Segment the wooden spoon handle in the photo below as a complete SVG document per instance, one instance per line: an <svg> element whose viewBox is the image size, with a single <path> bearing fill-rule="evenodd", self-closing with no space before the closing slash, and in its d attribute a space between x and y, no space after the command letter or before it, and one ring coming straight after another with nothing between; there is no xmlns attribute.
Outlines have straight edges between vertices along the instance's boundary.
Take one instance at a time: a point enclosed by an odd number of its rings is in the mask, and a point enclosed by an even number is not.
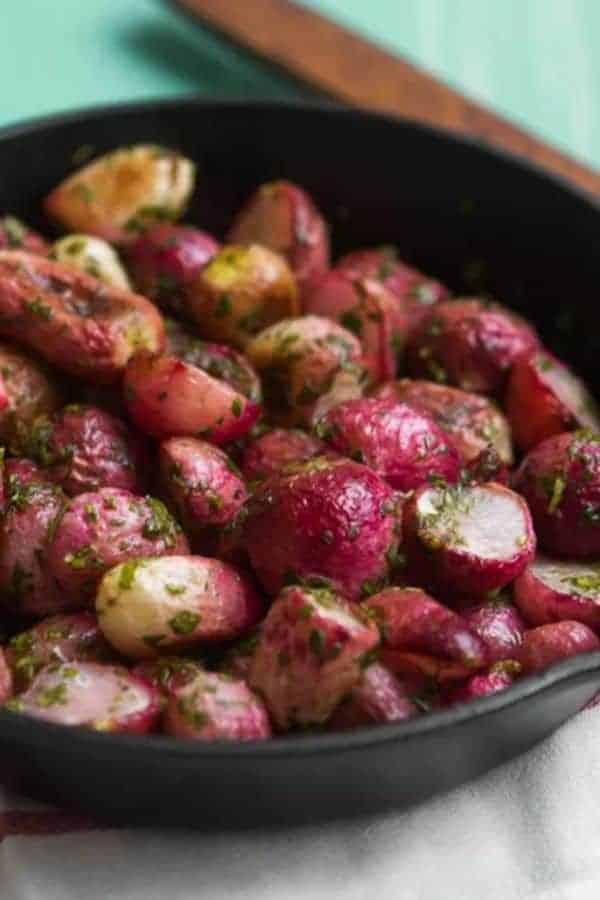
<svg viewBox="0 0 600 900"><path fill-rule="evenodd" d="M404 116L429 124L446 128L510 151L535 162L594 194L600 194L600 174L548 145L488 110L471 101L428 74L333 22L289 0L175 0L179 5L214 30L322 93L351 105Z"/></svg>

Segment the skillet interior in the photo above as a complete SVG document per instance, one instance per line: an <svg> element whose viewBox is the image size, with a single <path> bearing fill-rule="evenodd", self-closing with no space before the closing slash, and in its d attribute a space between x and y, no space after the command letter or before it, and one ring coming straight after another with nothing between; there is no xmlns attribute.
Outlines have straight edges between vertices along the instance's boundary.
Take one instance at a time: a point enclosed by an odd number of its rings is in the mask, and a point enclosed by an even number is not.
<svg viewBox="0 0 600 900"><path fill-rule="evenodd" d="M0 132L0 210L10 211L48 231L39 214L39 199L73 167L73 152L86 145L96 153L124 144L150 140L180 149L199 163L198 190L188 218L220 234L244 198L260 181L287 176L310 190L332 224L335 252L381 243L396 243L402 256L448 283L457 292L485 291L534 320L551 348L571 362L600 395L599 340L600 212L598 204L528 165L482 147L412 123L338 109L306 105L211 103L203 100L134 104L54 118ZM558 726L590 698L600 684L600 652L568 661L545 674L524 680L505 693L398 726L382 726L354 733L282 738L263 745L193 745L167 739L119 737L61 728L0 712L0 763L18 787L112 819L160 824L241 825L309 821L407 805L474 776L529 747Z"/></svg>

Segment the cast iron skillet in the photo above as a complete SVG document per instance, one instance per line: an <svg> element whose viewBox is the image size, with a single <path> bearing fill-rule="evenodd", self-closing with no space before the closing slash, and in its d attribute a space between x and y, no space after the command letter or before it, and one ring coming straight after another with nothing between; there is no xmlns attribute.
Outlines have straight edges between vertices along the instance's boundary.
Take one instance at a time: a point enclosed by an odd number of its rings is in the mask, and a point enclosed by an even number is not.
<svg viewBox="0 0 600 900"><path fill-rule="evenodd" d="M74 157L144 140L177 147L199 163L198 191L189 218L221 234L239 204L259 182L278 176L295 179L313 194L331 222L336 251L388 242L397 244L403 256L450 284L456 291L481 290L494 294L534 321L551 347L571 361L598 392L600 251L600 209L597 203L531 166L477 145L413 123L326 106L188 101L117 106L53 118L0 131L0 210L10 211L49 231L39 214L40 198L72 169ZM0 771L18 788L110 819L134 822L237 826L325 819L407 805L473 777L532 746L578 710L600 687L600 652L572 659L538 676L525 679L504 693L399 725L379 726L350 733L292 736L261 744L195 744L164 738L115 736L45 724L9 712L0 712Z"/></svg>

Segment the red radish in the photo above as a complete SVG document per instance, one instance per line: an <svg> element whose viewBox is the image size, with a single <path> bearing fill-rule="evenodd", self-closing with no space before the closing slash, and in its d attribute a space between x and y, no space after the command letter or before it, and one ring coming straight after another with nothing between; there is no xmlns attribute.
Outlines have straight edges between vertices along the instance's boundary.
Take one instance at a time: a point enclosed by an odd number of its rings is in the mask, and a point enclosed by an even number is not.
<svg viewBox="0 0 600 900"><path fill-rule="evenodd" d="M392 294L374 279L353 280L342 272L331 270L322 277L303 298L304 313L331 318L356 335L362 343L365 364L374 385L393 378L396 370L396 360L394 346L396 300Z"/></svg>
<svg viewBox="0 0 600 900"><path fill-rule="evenodd" d="M39 417L34 423L28 442L30 454L43 468L43 477L57 483L71 496L105 487L120 488L137 493L143 492L147 479L147 458L146 449L140 437L130 431L124 422L94 406L70 404L51 417Z"/></svg>
<svg viewBox="0 0 600 900"><path fill-rule="evenodd" d="M572 373L568 367L547 352L541 350L525 356L517 361L512 369L508 383L505 401L506 410L516 443L523 452L528 451L547 438L563 432L585 427L600 431L600 417L594 402L584 383Z"/></svg>
<svg viewBox="0 0 600 900"><path fill-rule="evenodd" d="M5 649L6 660L13 674L14 683L18 690L26 689L33 679L42 668L49 664L76 661L104 662L114 658L114 653L100 631L96 617L87 611L73 614L60 614L47 618L25 631L20 632L11 639Z"/></svg>
<svg viewBox="0 0 600 900"><path fill-rule="evenodd" d="M468 668L475 669L484 665L488 659L485 643L460 615L442 605L419 588L407 588L393 587L385 589L369 598L363 605L380 628L384 647L424 654L449 661L455 661Z"/></svg>
<svg viewBox="0 0 600 900"><path fill-rule="evenodd" d="M125 656L136 659L152 657L199 645L237 639L262 617L263 607L251 584L229 565L219 560L195 556L172 556L157 558L128 560L108 571L100 582L96 597L96 611L102 632L113 647Z"/></svg>
<svg viewBox="0 0 600 900"><path fill-rule="evenodd" d="M1 604L4 610L24 617L49 615L63 610L76 608L79 604L76 598L67 596L56 586L49 573L48 535L52 533L64 509L66 497L57 486L32 482L11 493L7 510L0 522L0 592Z"/></svg>
<svg viewBox="0 0 600 900"><path fill-rule="evenodd" d="M182 324L168 318L165 322L167 341L165 353L202 370L215 379L226 382L232 389L240 393L255 403L262 403L262 389L258 375L245 356L228 345L202 341L185 328Z"/></svg>
<svg viewBox="0 0 600 900"><path fill-rule="evenodd" d="M435 304L448 298L448 291L444 286L398 259L395 247L384 246L379 248L359 250L349 253L337 261L335 268L353 279L367 278L376 279L396 297L396 328L398 336L404 340L408 337L427 315Z"/></svg>
<svg viewBox="0 0 600 900"><path fill-rule="evenodd" d="M486 646L488 662L495 663L504 660L514 658L522 642L525 629L525 625L518 611L512 604L499 600L496 600L465 610L463 616L471 630L480 637Z"/></svg>
<svg viewBox="0 0 600 900"><path fill-rule="evenodd" d="M64 605L56 608L82 608L88 606L104 573L115 565L145 557L185 554L189 551L187 541L179 526L159 500L151 497L142 498L121 490L105 488L98 491L81 494L72 500L53 530L46 556L47 569Z"/></svg>
<svg viewBox="0 0 600 900"><path fill-rule="evenodd" d="M172 438L162 442L159 448L159 464L162 483L175 508L177 515L187 532L205 546L210 547L217 545L220 529L232 529L236 519L248 497L247 489L237 467L221 449L195 438Z"/></svg>
<svg viewBox="0 0 600 900"><path fill-rule="evenodd" d="M509 659L505 662L495 663L487 671L473 675L463 684L451 691L448 698L451 704L468 701L492 695L507 689L513 684L520 671L520 664Z"/></svg>
<svg viewBox="0 0 600 900"><path fill-rule="evenodd" d="M514 586L514 594L515 602L530 625L541 625L564 620L579 621L594 629L600 628L600 565L596 563L557 560L539 555L516 580Z"/></svg>
<svg viewBox="0 0 600 900"><path fill-rule="evenodd" d="M195 166L191 161L171 149L149 144L138 144L115 149L93 160L71 174L51 191L44 201L45 212L69 231L98 236L112 243L124 244L132 242L137 234L158 221L174 220L182 216L194 186Z"/></svg>
<svg viewBox="0 0 600 900"><path fill-rule="evenodd" d="M518 658L523 670L523 674L529 674L542 671L554 664L570 657L600 649L600 640L587 626L579 622L566 620L559 622L539 626L526 632L519 653Z"/></svg>
<svg viewBox="0 0 600 900"><path fill-rule="evenodd" d="M228 240L237 243L257 242L283 255L292 269L302 292L306 289L327 270L329 263L329 243L327 226L308 194L301 187L284 180L264 184L256 191L238 214L228 234Z"/></svg>
<svg viewBox="0 0 600 900"><path fill-rule="evenodd" d="M275 596L290 578L303 580L314 577L330 580L349 600L357 599L363 594L371 592L385 576L398 543L395 509L396 499L390 487L367 467L349 460L317 458L290 468L263 483L250 501L243 542L255 571L268 593Z"/></svg>
<svg viewBox="0 0 600 900"><path fill-rule="evenodd" d="M325 446L321 441L300 429L293 429L273 428L249 441L244 450L241 465L242 474L249 481L263 480L283 470L287 465L304 462L324 453Z"/></svg>
<svg viewBox="0 0 600 900"><path fill-rule="evenodd" d="M165 341L164 326L159 312L150 301L127 290L106 286L95 278L72 267L24 252L0 250L0 333L25 345L58 368L75 377L103 384L114 383L119 379L129 359L138 351L161 352Z"/></svg>
<svg viewBox="0 0 600 900"><path fill-rule="evenodd" d="M497 305L487 304L478 299L463 299L439 303L414 335L408 347L409 367L414 375L444 383L450 383L464 390L485 393L497 393L503 388L512 365L523 354L537 348L539 340L533 328L516 314Z"/></svg>
<svg viewBox="0 0 600 900"><path fill-rule="evenodd" d="M373 724L404 721L418 714L418 710L408 695L406 687L387 669L379 663L374 663L365 669L359 682L352 690L349 697L338 706L328 723L330 730L346 730Z"/></svg>
<svg viewBox="0 0 600 900"><path fill-rule="evenodd" d="M243 741L268 739L271 735L269 720L263 702L248 687L244 682L235 680L223 674L200 672L192 681L172 689L168 695L163 727L167 733L180 738L201 741L228 740Z"/></svg>
<svg viewBox="0 0 600 900"><path fill-rule="evenodd" d="M181 313L185 289L199 271L218 252L219 244L210 234L193 227L168 223L159 223L148 228L127 247L126 256L129 270L136 288L143 295L155 301L165 309Z"/></svg>
<svg viewBox="0 0 600 900"><path fill-rule="evenodd" d="M394 488L406 492L414 489L436 477L448 483L456 483L460 470L460 459L457 452L430 416L392 399L362 398L341 403L328 412L316 425L316 433L337 452L363 463L376 472Z"/></svg>
<svg viewBox="0 0 600 900"><path fill-rule="evenodd" d="M355 380L363 374L361 344L353 334L333 321L317 316L304 316L299 318L284 320L262 331L246 348L247 355L263 379L265 402L271 418L279 424L288 425L310 423L316 403L333 389L335 380L342 375L356 376L352 381L356 390Z"/></svg>
<svg viewBox="0 0 600 900"><path fill-rule="evenodd" d="M376 627L360 616L360 612L330 590L304 587L291 587L284 590L273 603L261 627L248 678L250 686L263 697L272 719L279 730L286 730L295 725L319 724L326 721L345 696L357 685L379 639Z"/></svg>
<svg viewBox="0 0 600 900"><path fill-rule="evenodd" d="M218 445L230 442L244 436L255 423L260 413L260 407L222 381L217 380L196 367L169 356L156 357L140 354L128 365L124 380L125 400L129 414L136 425L144 432L158 439L192 435L203 438Z"/></svg>
<svg viewBox="0 0 600 900"><path fill-rule="evenodd" d="M9 708L43 720L69 726L80 726L99 731L142 734L151 731L156 723L160 712L160 696L158 691L123 668L91 662L71 661L67 663L48 665L39 672L28 689L8 704Z"/></svg>
<svg viewBox="0 0 600 900"><path fill-rule="evenodd" d="M501 462L508 465L513 461L510 430L507 420L493 402L483 396L433 382L406 378L382 385L374 394L378 397L393 398L431 415L441 429L446 433L465 463L475 463L487 449L494 448Z"/></svg>
<svg viewBox="0 0 600 900"><path fill-rule="evenodd" d="M524 459L514 478L514 486L525 498L530 508L540 546L549 554L585 559L600 558L600 434L584 430L550 437L535 447Z"/></svg>
<svg viewBox="0 0 600 900"><path fill-rule="evenodd" d="M422 487L405 505L403 521L406 549L411 570L433 589L439 590L443 596L462 595L479 596L508 584L523 571L535 553L535 538L528 507L520 496L502 485L490 483L485 485L446 487Z"/></svg>
<svg viewBox="0 0 600 900"><path fill-rule="evenodd" d="M186 289L185 315L195 322L200 334L211 340L226 342L241 349L261 330L283 319L298 315L300 311L296 281L284 258L265 247L255 243L224 245L206 266L201 269Z"/></svg>

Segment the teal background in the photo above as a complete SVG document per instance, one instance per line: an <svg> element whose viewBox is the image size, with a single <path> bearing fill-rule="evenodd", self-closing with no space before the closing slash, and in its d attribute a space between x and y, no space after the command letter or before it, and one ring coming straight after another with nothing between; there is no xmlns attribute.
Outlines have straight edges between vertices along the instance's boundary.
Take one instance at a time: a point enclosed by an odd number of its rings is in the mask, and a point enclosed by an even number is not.
<svg viewBox="0 0 600 900"><path fill-rule="evenodd" d="M305 4L339 19L439 75L452 84L585 161L600 166L600 0L305 0ZM236 97L293 97L303 94L297 86L197 27L161 0L0 0L0 125L35 115L91 104L136 98L200 93ZM222 0L252 4L253 0Z"/></svg>

